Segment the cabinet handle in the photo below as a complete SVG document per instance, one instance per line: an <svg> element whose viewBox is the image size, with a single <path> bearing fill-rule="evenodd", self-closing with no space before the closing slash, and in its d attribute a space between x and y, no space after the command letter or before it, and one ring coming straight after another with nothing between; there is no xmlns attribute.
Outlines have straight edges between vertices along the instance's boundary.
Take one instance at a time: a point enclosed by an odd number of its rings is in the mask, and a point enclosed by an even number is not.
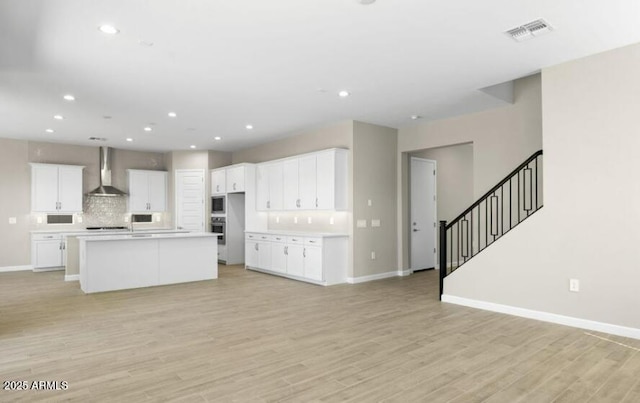
<svg viewBox="0 0 640 403"><path fill-rule="evenodd" d="M316 198L315 202L315 206L317 209L318 205L318 198Z"/></svg>
<svg viewBox="0 0 640 403"><path fill-rule="evenodd" d="M236 183L233 183L233 190L236 190Z"/></svg>
<svg viewBox="0 0 640 403"><path fill-rule="evenodd" d="M300 205L300 199L297 199L296 201L296 205L299 209Z"/></svg>
<svg viewBox="0 0 640 403"><path fill-rule="evenodd" d="M255 250L258 251L259 249L259 244L256 243L255 246Z"/></svg>
<svg viewBox="0 0 640 403"><path fill-rule="evenodd" d="M285 246L284 249L284 254L287 255L288 255L288 246Z"/></svg>
<svg viewBox="0 0 640 403"><path fill-rule="evenodd" d="M270 201L267 201L267 207L269 210L270 206Z"/></svg>
<svg viewBox="0 0 640 403"><path fill-rule="evenodd" d="M293 242L297 242L299 240L295 239L292 239Z"/></svg>
<svg viewBox="0 0 640 403"><path fill-rule="evenodd" d="M307 258L306 257L306 248L303 248L303 257Z"/></svg>
<svg viewBox="0 0 640 403"><path fill-rule="evenodd" d="M309 243L314 243L317 241L310 240Z"/></svg>
<svg viewBox="0 0 640 403"><path fill-rule="evenodd" d="M52 236L45 236L42 238L51 239L54 237Z"/></svg>
<svg viewBox="0 0 640 403"><path fill-rule="evenodd" d="M60 242L59 245L59 250L62 250L62 242Z"/></svg>
<svg viewBox="0 0 640 403"><path fill-rule="evenodd" d="M219 185L216 185L216 192L219 192Z"/></svg>

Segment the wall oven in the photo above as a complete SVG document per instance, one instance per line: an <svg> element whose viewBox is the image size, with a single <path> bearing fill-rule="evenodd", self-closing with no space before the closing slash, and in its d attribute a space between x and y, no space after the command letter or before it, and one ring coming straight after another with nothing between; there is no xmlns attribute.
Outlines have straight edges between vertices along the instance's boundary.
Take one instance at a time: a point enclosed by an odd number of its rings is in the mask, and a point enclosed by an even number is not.
<svg viewBox="0 0 640 403"><path fill-rule="evenodd" d="M213 196L212 199L211 205L212 210L212 214L225 214L226 200L226 196Z"/></svg>
<svg viewBox="0 0 640 403"><path fill-rule="evenodd" d="M211 217L211 223L212 233L218 233L223 235L218 238L218 244L224 245L226 242L226 219L223 217Z"/></svg>

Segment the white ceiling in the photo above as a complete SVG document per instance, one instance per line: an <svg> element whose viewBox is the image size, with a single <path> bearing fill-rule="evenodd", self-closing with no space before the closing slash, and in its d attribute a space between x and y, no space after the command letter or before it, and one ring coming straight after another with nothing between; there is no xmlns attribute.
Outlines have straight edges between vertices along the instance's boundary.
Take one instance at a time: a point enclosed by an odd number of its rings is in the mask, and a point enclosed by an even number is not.
<svg viewBox="0 0 640 403"><path fill-rule="evenodd" d="M349 118L394 127L415 124L409 117L416 114L430 120L494 107L501 103L477 89L531 74L544 67L640 41L640 0L379 0L368 7L351 0L0 0L0 137L99 145L86 139L91 136L108 138L107 145L122 148L164 151L186 149L193 144L200 149L235 150L285 136L309 127ZM555 27L554 32L520 44L504 35L503 31L542 17ZM117 27L121 33L109 37L96 28L107 22ZM338 98L337 91L345 89L353 94L346 99ZM76 102L63 101L62 94L75 94ZM66 117L62 122L52 119L55 113ZM176 111L178 118L167 118L168 111ZM255 125L252 131L245 130L245 124ZM153 123L150 134L142 129Z"/></svg>

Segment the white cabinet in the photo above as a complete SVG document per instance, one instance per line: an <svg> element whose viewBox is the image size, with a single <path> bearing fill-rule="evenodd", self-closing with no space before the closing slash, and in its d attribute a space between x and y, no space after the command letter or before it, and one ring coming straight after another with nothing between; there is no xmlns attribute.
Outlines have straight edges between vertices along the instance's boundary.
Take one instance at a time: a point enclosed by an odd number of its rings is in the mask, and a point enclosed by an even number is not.
<svg viewBox="0 0 640 403"><path fill-rule="evenodd" d="M226 193L245 192L245 168L242 164L238 166L234 166L226 168Z"/></svg>
<svg viewBox="0 0 640 403"><path fill-rule="evenodd" d="M261 164L257 166L256 207L257 211L279 211L283 209L283 171L284 167L282 161L273 163Z"/></svg>
<svg viewBox="0 0 640 403"><path fill-rule="evenodd" d="M49 164L40 164L32 163L31 190L31 212L61 213L71 213L82 212L83 208L83 187L82 166L61 165Z"/></svg>
<svg viewBox="0 0 640 403"><path fill-rule="evenodd" d="M269 162L258 165L257 189L258 197L257 209L263 211L322 210L348 210L348 150L340 149L331 149L276 161Z"/></svg>
<svg viewBox="0 0 640 403"><path fill-rule="evenodd" d="M166 210L167 178L167 172L163 171L131 170L127 170L128 174L129 189L128 212L140 213L162 212Z"/></svg>
<svg viewBox="0 0 640 403"><path fill-rule="evenodd" d="M224 169L211 170L211 194L213 195L224 194L226 191L226 170Z"/></svg>
<svg viewBox="0 0 640 403"><path fill-rule="evenodd" d="M339 235L326 237L322 236L276 235L264 233L246 233L246 247L247 245L245 260L247 268L323 285L330 285L346 282L348 237Z"/></svg>
<svg viewBox="0 0 640 403"><path fill-rule="evenodd" d="M31 241L31 263L34 269L43 269L63 267L65 259L65 253L66 247L64 237L60 234L33 234Z"/></svg>
<svg viewBox="0 0 640 403"><path fill-rule="evenodd" d="M283 206L284 210L311 210L316 208L316 155L314 154L301 157L288 159L283 162L284 170L283 186L284 188L284 201Z"/></svg>

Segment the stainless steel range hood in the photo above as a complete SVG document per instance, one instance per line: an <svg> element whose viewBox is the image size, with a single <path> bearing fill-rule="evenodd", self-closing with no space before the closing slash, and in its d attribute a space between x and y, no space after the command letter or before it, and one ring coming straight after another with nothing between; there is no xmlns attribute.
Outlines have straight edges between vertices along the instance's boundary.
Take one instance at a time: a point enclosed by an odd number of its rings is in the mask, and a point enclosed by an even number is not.
<svg viewBox="0 0 640 403"><path fill-rule="evenodd" d="M111 185L111 169L110 154L111 148L102 146L104 147L100 147L100 186L88 193L87 196L104 196L109 197L126 195L126 193L116 188Z"/></svg>

